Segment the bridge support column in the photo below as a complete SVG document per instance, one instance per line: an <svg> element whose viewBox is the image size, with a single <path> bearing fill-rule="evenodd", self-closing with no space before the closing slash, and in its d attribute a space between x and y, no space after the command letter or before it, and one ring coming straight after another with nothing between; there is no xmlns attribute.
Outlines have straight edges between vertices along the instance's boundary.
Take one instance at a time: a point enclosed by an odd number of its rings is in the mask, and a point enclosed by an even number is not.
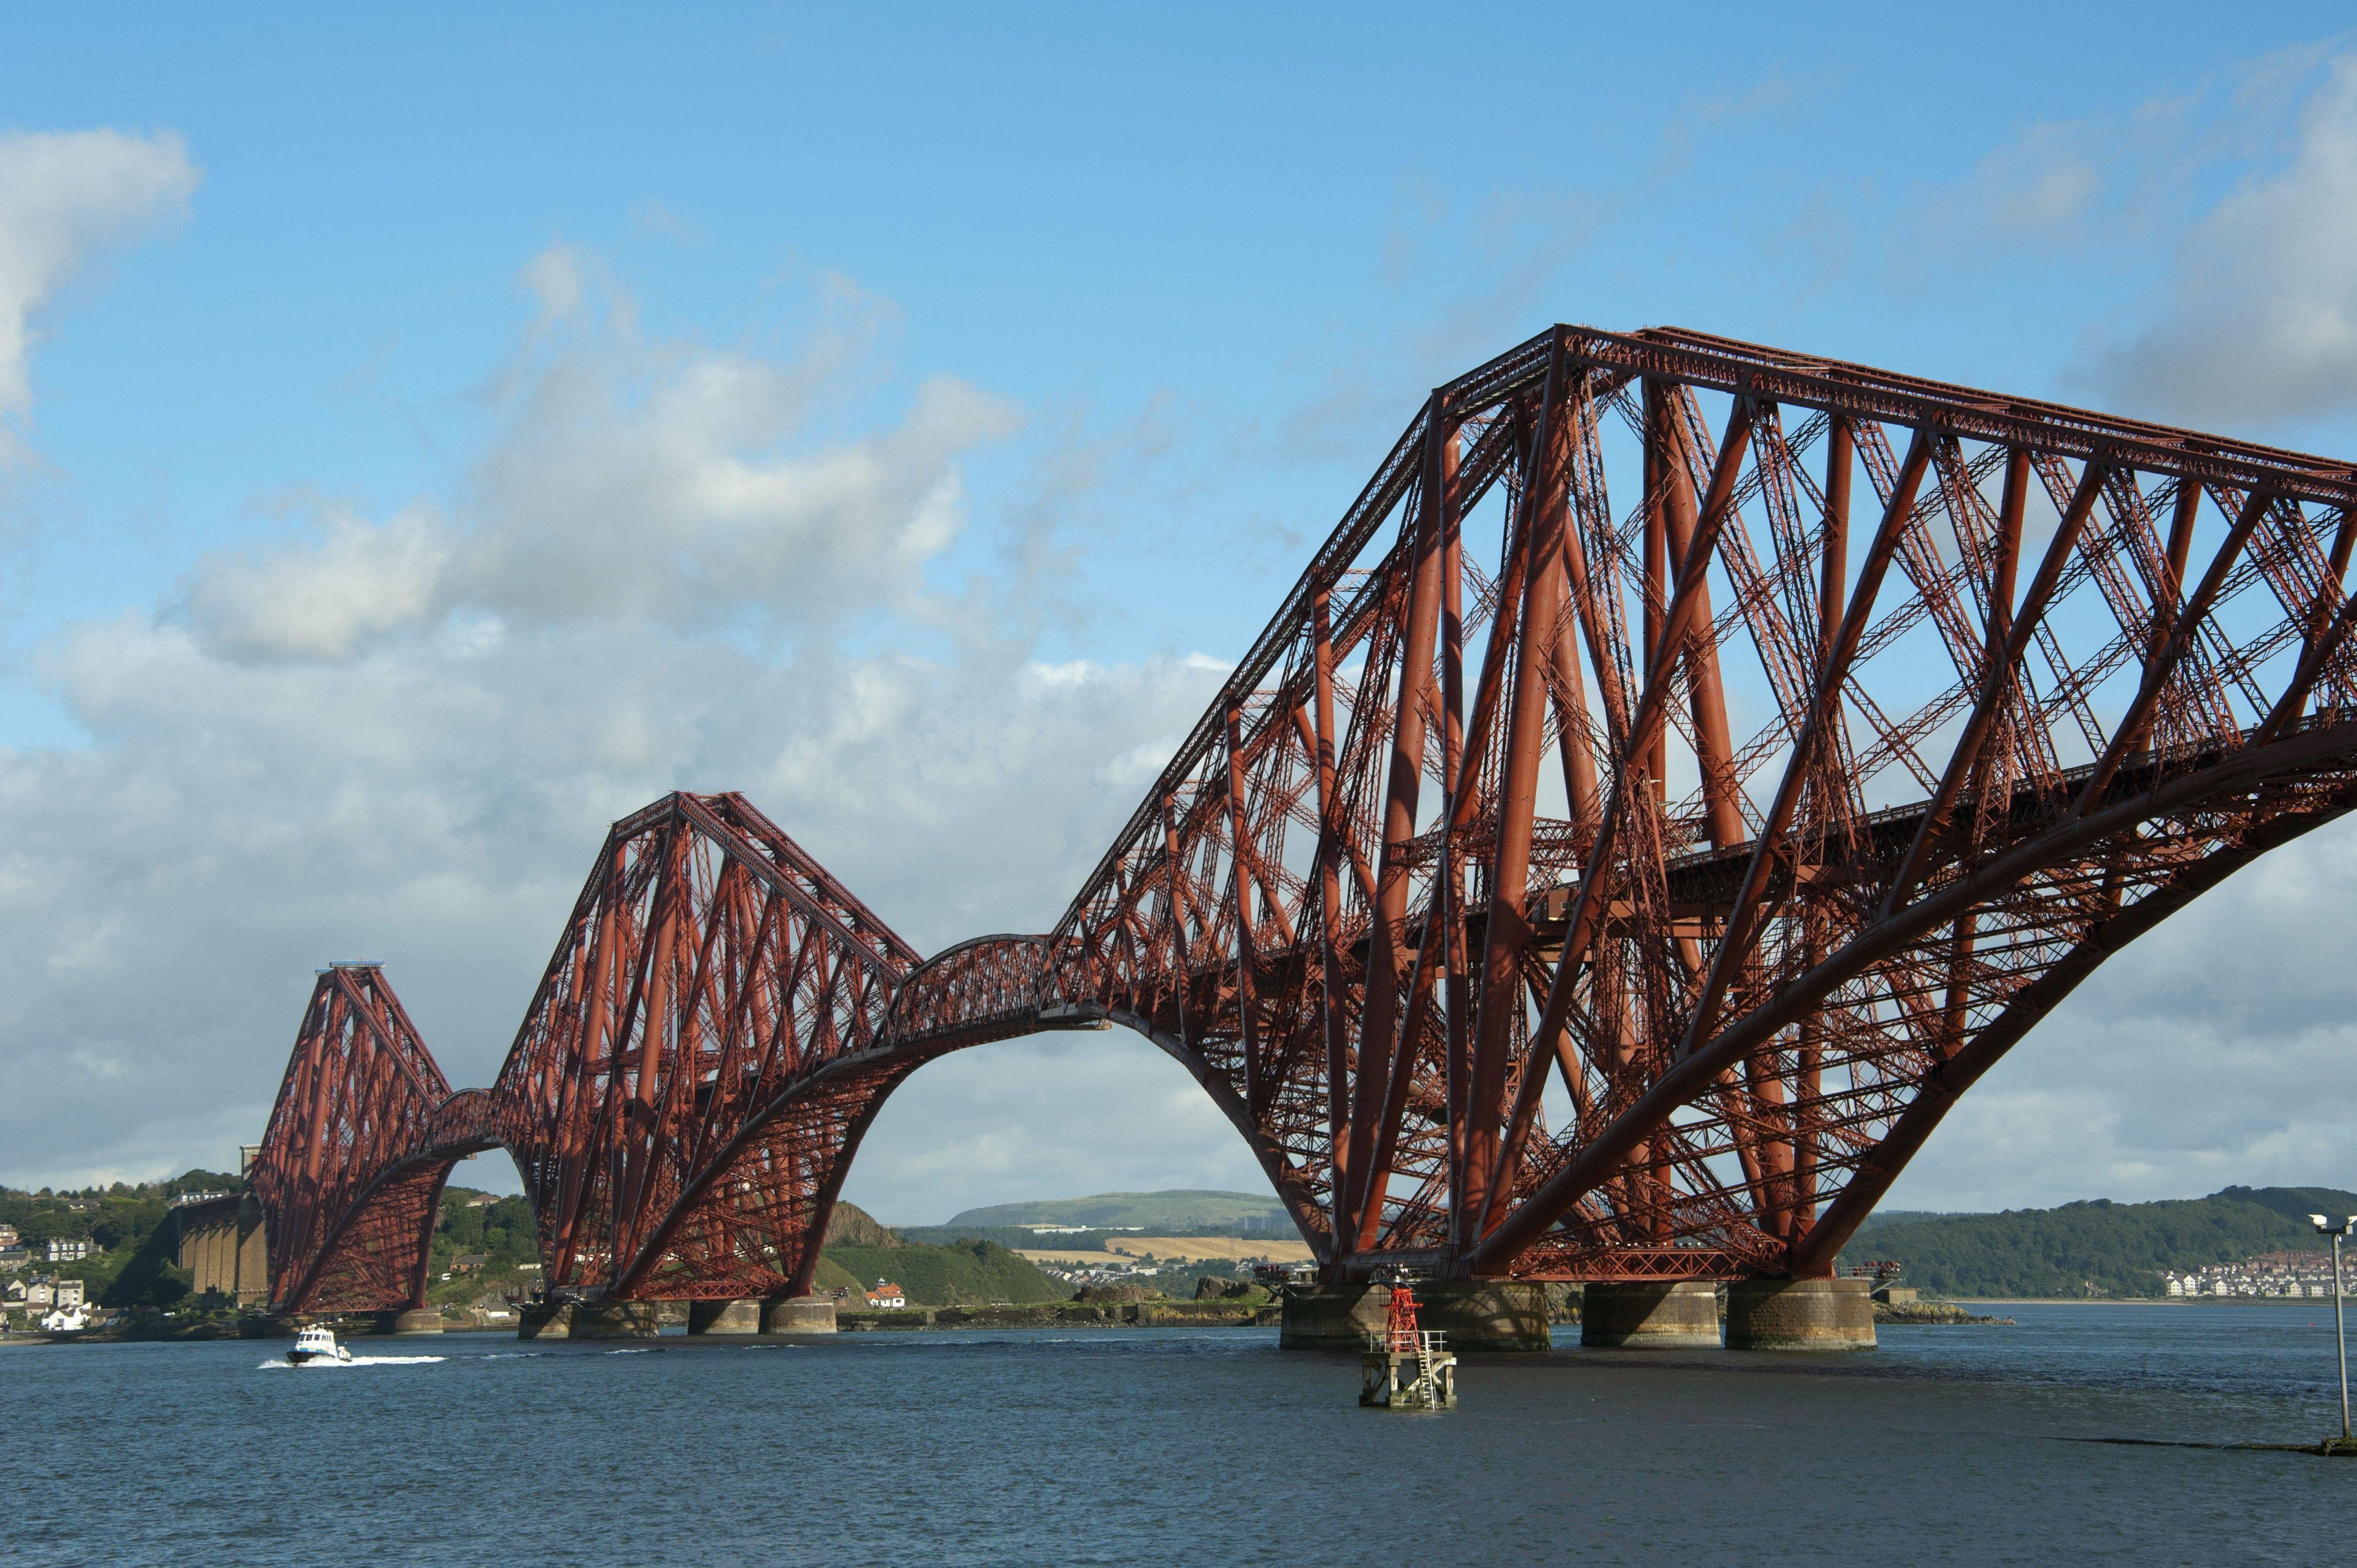
<svg viewBox="0 0 2357 1568"><path fill-rule="evenodd" d="M809 1295L801 1297L764 1299L759 1305L759 1331L766 1335L835 1334L838 1330L835 1304L831 1298Z"/></svg>
<svg viewBox="0 0 2357 1568"><path fill-rule="evenodd" d="M1288 1284L1284 1289L1280 1326L1280 1348L1289 1349L1364 1351L1368 1334L1381 1332L1386 1324L1388 1294L1386 1288L1364 1283Z"/></svg>
<svg viewBox="0 0 2357 1568"><path fill-rule="evenodd" d="M1583 1348L1652 1349L1718 1348L1721 1345L1716 1286L1704 1281L1587 1283L1581 1294L1581 1344Z"/></svg>
<svg viewBox="0 0 2357 1568"><path fill-rule="evenodd" d="M408 1309L393 1313L379 1314L376 1333L406 1336L441 1333L445 1331L443 1316L438 1309L427 1307Z"/></svg>
<svg viewBox="0 0 2357 1568"><path fill-rule="evenodd" d="M1423 1281L1415 1285L1419 1327L1442 1332L1450 1351L1544 1350L1550 1347L1544 1285L1527 1282L1486 1280ZM1292 1349L1365 1351L1368 1334L1383 1332L1388 1320L1389 1288L1379 1284L1352 1283L1286 1286L1280 1322L1280 1348Z"/></svg>
<svg viewBox="0 0 2357 1568"><path fill-rule="evenodd" d="M559 1339L571 1337L575 1316L575 1305L570 1302L526 1304L520 1308L518 1337L522 1339Z"/></svg>
<svg viewBox="0 0 2357 1568"><path fill-rule="evenodd" d="M1804 1279L1739 1281L1729 1285L1727 1343L1729 1348L1824 1351L1867 1350L1877 1347L1869 1282L1862 1279L1808 1278Z"/></svg>
<svg viewBox="0 0 2357 1568"><path fill-rule="evenodd" d="M1448 1351L1542 1351L1551 1348L1548 1305L1544 1284L1533 1282L1496 1280L1437 1280L1415 1285L1419 1328L1444 1332Z"/></svg>
<svg viewBox="0 0 2357 1568"><path fill-rule="evenodd" d="M658 1337L660 1330L657 1305L648 1301L587 1301L575 1304L570 1337L587 1339L630 1338L650 1338Z"/></svg>
<svg viewBox="0 0 2357 1568"><path fill-rule="evenodd" d="M761 1327L761 1303L750 1297L729 1300L695 1300L690 1302L687 1332L692 1336L715 1335L748 1335L759 1333Z"/></svg>

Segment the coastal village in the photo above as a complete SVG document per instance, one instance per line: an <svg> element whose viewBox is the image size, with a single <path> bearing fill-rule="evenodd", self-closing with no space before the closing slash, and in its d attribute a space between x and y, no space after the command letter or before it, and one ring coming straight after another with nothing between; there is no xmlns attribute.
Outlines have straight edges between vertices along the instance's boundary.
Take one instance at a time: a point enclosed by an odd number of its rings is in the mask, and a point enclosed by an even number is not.
<svg viewBox="0 0 2357 1568"><path fill-rule="evenodd" d="M2330 1252L2289 1251L2267 1252L2241 1262L2219 1263L2181 1273L2171 1272L2165 1276L2165 1292L2169 1297L2331 1298L2335 1284Z"/></svg>
<svg viewBox="0 0 2357 1568"><path fill-rule="evenodd" d="M21 1316L27 1326L51 1334L81 1332L102 1319L88 1298L85 1280L35 1264L65 1265L86 1262L98 1249L88 1240L52 1239L41 1244L38 1252L24 1243L16 1226L0 1221L0 1325Z"/></svg>

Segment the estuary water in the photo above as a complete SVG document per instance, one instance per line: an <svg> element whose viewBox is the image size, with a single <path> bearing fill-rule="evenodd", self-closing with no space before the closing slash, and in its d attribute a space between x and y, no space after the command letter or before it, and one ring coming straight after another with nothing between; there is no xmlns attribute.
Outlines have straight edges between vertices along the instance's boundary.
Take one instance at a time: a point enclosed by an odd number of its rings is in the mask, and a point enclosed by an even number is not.
<svg viewBox="0 0 2357 1568"><path fill-rule="evenodd" d="M1406 1414L1360 1410L1355 1358L1279 1352L1273 1329L850 1334L828 1341L527 1344L490 1334L353 1341L355 1366L289 1370L271 1341L0 1348L2 1561L49 1563L426 1564L1339 1563L2018 1562L2349 1562L2357 1459L2103 1441L2309 1442L2339 1426L2330 1311L2322 1304L2271 1306L1997 1306L2017 1326L1884 1326L1878 1351L1844 1357L1579 1351L1566 1330L1551 1355L1467 1357L1457 1412Z"/></svg>

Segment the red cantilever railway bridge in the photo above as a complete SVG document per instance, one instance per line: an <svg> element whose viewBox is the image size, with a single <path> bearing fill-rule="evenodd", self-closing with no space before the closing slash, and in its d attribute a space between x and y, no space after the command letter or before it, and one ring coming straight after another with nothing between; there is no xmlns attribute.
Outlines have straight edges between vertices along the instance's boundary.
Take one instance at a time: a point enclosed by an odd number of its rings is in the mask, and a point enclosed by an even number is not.
<svg viewBox="0 0 2357 1568"><path fill-rule="evenodd" d="M740 796L673 794L614 825L492 1088L452 1092L379 969L330 968L311 999L253 1178L268 1216L273 1302L283 1311L358 1310L420 1304L437 1195L456 1158L503 1145L522 1169L552 1287L613 1300L803 1294L828 1214L864 1132L895 1086L942 1053L1043 1029L1125 1025L1178 1059L1236 1124L1332 1281L1399 1262L1459 1278L1661 1281L1817 1276L1957 1098L2111 952L2258 855L2347 811L2357 789L2357 596L2349 592L2357 467L1671 329L1617 335L1559 326L1431 393L1049 934L978 938L925 960Z"/></svg>

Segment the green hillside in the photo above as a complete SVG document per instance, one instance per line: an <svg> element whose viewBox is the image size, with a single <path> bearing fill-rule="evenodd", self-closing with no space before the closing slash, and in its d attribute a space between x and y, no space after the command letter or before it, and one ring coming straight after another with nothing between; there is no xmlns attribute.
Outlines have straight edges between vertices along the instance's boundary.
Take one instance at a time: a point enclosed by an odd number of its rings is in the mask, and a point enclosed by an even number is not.
<svg viewBox="0 0 2357 1568"><path fill-rule="evenodd" d="M157 1308L177 1305L189 1292L190 1275L174 1265L178 1234L168 1214L170 1199L198 1193L235 1191L242 1184L237 1176L198 1169L168 1181L59 1191L24 1192L0 1187L0 1221L16 1228L21 1241L38 1256L50 1240L85 1240L98 1250L82 1261L55 1265L36 1262L23 1265L19 1273L49 1273L83 1281L89 1300L109 1307Z"/></svg>
<svg viewBox="0 0 2357 1568"><path fill-rule="evenodd" d="M2268 1251L2319 1249L2322 1243L2305 1217L2313 1210L2341 1215L2357 1213L2357 1195L2329 1188L2230 1187L2204 1198L2125 1205L2099 1198L2053 1208L1900 1218L1860 1230L1842 1254L1844 1263L1894 1258L1903 1264L1906 1282L1935 1294L1973 1296L2087 1297L2158 1295L2164 1271L2183 1272Z"/></svg>
<svg viewBox="0 0 2357 1568"><path fill-rule="evenodd" d="M1251 1233L1293 1230L1292 1220L1275 1196L1205 1190L1169 1190L1151 1193L1109 1193L1080 1197L994 1206L965 1210L952 1218L948 1228L985 1228L1042 1224L1140 1229L1157 1233L1219 1231Z"/></svg>
<svg viewBox="0 0 2357 1568"><path fill-rule="evenodd" d="M824 1292L847 1282L864 1291L883 1278L903 1286L911 1305L931 1306L1059 1301L1071 1293L1017 1254L988 1241L960 1241L942 1246L882 1246L831 1242L823 1248L814 1287Z"/></svg>
<svg viewBox="0 0 2357 1568"><path fill-rule="evenodd" d="M1063 1300L1070 1292L1006 1248L980 1239L960 1238L942 1245L912 1244L855 1206L839 1200L833 1210L812 1288L823 1295L839 1288L864 1293L883 1278L903 1287L911 1305L934 1306Z"/></svg>

